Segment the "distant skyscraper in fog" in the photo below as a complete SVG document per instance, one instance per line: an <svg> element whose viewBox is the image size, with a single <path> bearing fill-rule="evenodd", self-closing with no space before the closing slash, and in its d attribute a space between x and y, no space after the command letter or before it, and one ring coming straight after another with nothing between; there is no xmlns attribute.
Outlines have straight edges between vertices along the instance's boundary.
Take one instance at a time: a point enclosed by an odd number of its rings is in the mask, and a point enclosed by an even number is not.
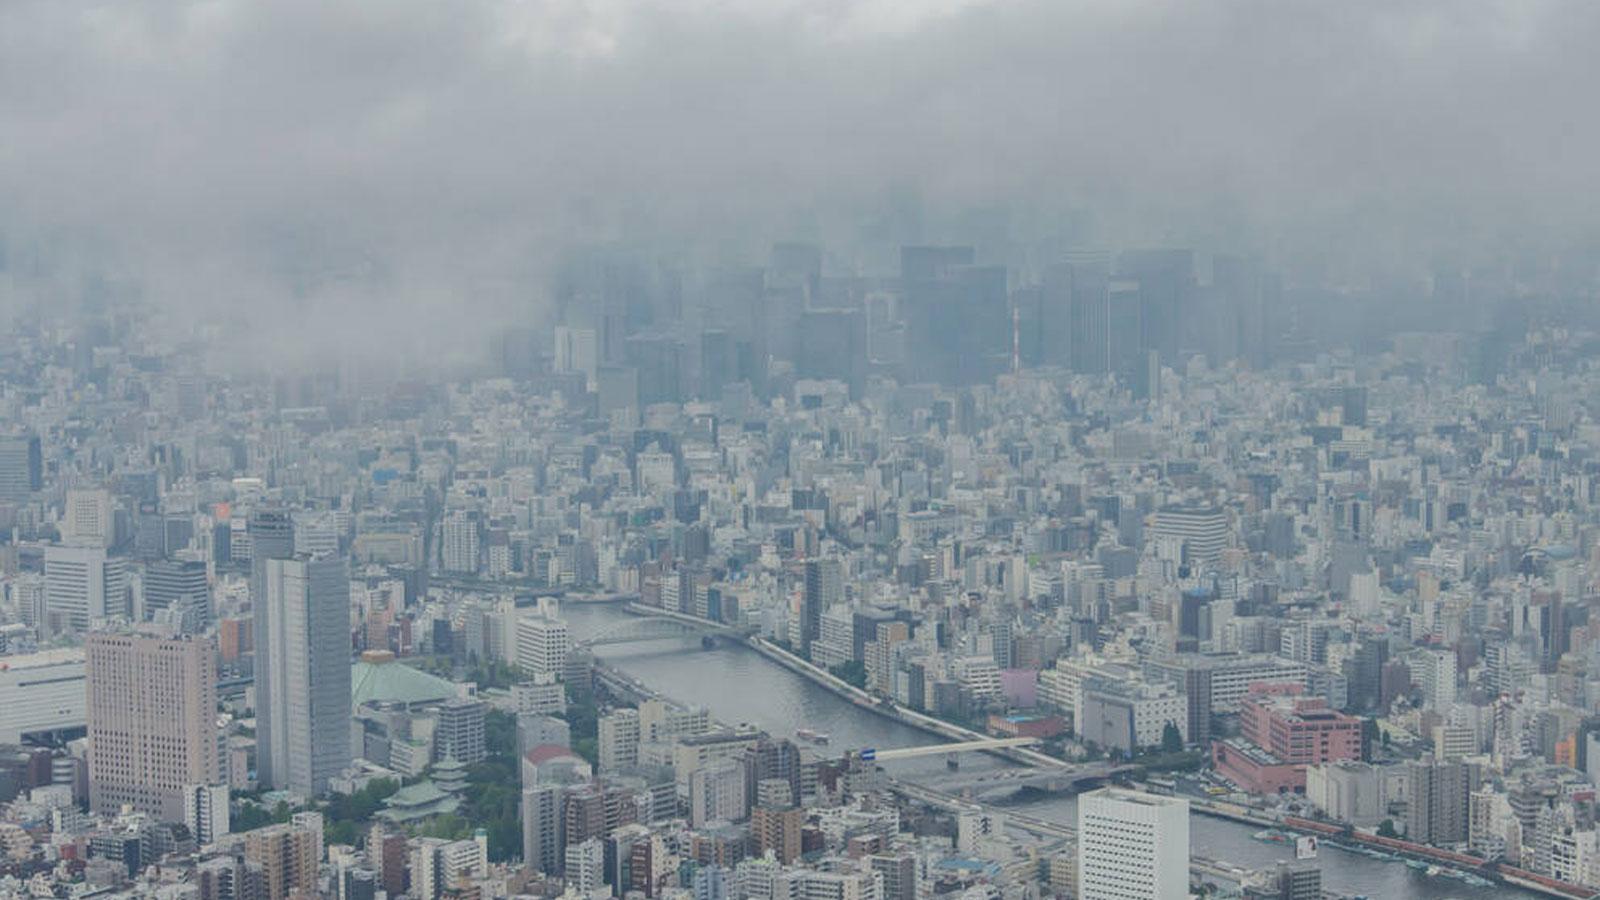
<svg viewBox="0 0 1600 900"><path fill-rule="evenodd" d="M34 492L42 489L42 462L41 445L38 437L30 435L0 436L0 502L23 502Z"/></svg>
<svg viewBox="0 0 1600 900"><path fill-rule="evenodd" d="M555 342L553 364L557 372L580 372L584 374L587 387L592 389L596 383L599 361L599 351L597 335L593 329L557 326L554 331Z"/></svg>

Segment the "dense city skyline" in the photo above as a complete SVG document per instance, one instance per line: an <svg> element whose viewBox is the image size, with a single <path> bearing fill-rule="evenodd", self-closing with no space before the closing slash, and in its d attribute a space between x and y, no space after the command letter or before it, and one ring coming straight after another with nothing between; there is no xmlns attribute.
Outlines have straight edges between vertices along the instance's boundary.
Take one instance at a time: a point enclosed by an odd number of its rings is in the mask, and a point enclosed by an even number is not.
<svg viewBox="0 0 1600 900"><path fill-rule="evenodd" d="M0 5L0 897L207 900L1321 900L1600 897L1600 125L1589 112L1600 7L1579 1L767 0L175 1L20 0Z"/></svg>

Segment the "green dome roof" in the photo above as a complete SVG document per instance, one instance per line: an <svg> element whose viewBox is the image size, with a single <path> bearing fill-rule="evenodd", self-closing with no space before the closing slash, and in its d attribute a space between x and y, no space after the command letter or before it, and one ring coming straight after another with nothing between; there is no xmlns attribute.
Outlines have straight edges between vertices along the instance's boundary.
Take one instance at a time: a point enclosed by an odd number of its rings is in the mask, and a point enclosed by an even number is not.
<svg viewBox="0 0 1600 900"><path fill-rule="evenodd" d="M457 693L456 685L449 681L397 662L392 653L385 651L367 651L352 667L351 683L353 709L370 702L383 702L413 705L440 702L453 698Z"/></svg>

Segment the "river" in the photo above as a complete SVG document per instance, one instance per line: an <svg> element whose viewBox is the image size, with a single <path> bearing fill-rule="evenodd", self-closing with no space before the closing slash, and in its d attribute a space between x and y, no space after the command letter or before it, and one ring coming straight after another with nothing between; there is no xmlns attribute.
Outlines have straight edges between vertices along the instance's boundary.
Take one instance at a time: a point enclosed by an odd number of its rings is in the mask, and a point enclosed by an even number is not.
<svg viewBox="0 0 1600 900"><path fill-rule="evenodd" d="M674 699L704 706L718 719L730 723L748 722L776 735L791 735L801 726L829 734L831 750L914 746L938 742L938 738L855 706L739 644L722 640L716 649L706 650L693 638L599 647L599 657ZM1376 860L1325 845L1317 862L1323 872L1323 889L1378 898L1416 898L1422 900L1453 898L1534 898L1542 895L1503 887L1473 887L1453 878L1426 875L1401 863ZM1293 858L1293 847L1256 841L1254 827L1195 815L1191 827L1191 848L1198 854L1254 869ZM617 606L605 604L565 604L561 610L577 641L629 616ZM1075 823L1076 807L1074 798L1058 796L1008 807L1046 820ZM946 770L942 755L892 763L889 768L899 777L914 780L919 772L931 774ZM1008 764L981 754L965 754L960 763L966 769Z"/></svg>

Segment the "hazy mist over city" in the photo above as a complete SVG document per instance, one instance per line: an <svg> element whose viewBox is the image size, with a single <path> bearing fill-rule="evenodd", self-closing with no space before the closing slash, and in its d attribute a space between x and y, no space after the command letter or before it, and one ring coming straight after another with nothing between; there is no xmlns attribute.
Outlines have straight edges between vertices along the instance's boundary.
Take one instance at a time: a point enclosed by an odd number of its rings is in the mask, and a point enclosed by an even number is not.
<svg viewBox="0 0 1600 900"><path fill-rule="evenodd" d="M884 275L899 243L977 243L982 261L1039 266L1042 248L1165 245L1257 255L1283 267L1291 280L1366 286L1373 277L1426 281L1437 267L1499 266L1575 252L1594 265L1600 122L1591 114L1600 10L1582 0L1511 2L1025 2L517 2L99 2L18 0L0 7L0 222L14 302L77 303L89 282L163 306L296 329L272 341L347 353L361 335L482 337L494 326L549 315L552 271L573 250L607 245L676 267L692 282L710 265L759 262L772 240L821 241L829 274Z"/></svg>
<svg viewBox="0 0 1600 900"><path fill-rule="evenodd" d="M0 900L1600 900L1600 1L1571 0L0 0Z"/></svg>

